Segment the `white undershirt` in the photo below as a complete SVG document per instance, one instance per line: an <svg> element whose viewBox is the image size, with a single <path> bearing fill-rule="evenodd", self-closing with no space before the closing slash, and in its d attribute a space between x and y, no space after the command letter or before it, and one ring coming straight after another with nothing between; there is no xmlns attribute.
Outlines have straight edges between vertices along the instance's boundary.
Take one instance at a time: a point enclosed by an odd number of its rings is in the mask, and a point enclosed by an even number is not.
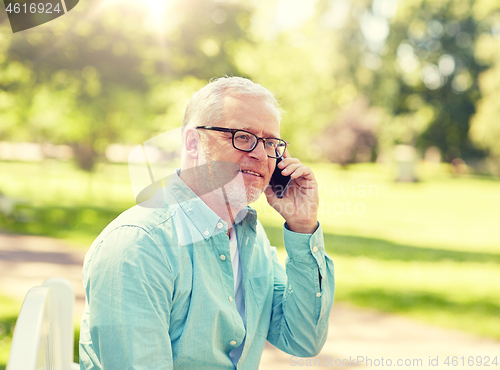
<svg viewBox="0 0 500 370"><path fill-rule="evenodd" d="M245 306L243 290L241 283L241 273L239 251L236 234L233 226L230 230L229 238L230 240L230 252L233 271L234 280L234 284L235 298L236 307L242 319L243 323L246 328ZM230 356L234 364L236 365L241 355L245 341L243 340L242 344L238 347L230 351Z"/></svg>

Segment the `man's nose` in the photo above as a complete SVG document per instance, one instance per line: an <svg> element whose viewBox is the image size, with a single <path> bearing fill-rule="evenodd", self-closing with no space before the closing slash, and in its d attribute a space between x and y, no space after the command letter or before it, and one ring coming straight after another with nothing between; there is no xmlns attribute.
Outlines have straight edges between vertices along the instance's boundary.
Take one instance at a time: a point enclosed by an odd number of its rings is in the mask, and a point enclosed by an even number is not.
<svg viewBox="0 0 500 370"><path fill-rule="evenodd" d="M265 142L261 139L259 139L256 146L250 153L250 155L261 161L263 161L267 159L267 154L265 148ZM260 145L260 142L262 142L262 145Z"/></svg>

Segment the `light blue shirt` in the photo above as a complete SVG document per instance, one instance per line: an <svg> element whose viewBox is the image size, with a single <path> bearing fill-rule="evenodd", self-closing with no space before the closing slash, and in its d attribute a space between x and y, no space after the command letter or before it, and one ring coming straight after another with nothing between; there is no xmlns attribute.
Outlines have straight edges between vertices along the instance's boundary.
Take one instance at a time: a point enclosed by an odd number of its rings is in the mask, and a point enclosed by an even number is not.
<svg viewBox="0 0 500 370"><path fill-rule="evenodd" d="M275 248L271 246L254 210L247 206L235 225L240 255L246 324L245 326L235 304L234 281L227 224L187 187L175 174L154 207L136 206L123 213L102 231L86 255L83 271L83 282L86 294L86 307L82 318L80 340L80 369L126 370L192 369L257 369L266 339L276 347L292 355L306 357L317 355L323 346L327 336L328 321L334 294L333 262L325 253L321 226L312 234L297 234L284 227L283 237L288 256L285 270L278 260ZM228 354L244 342L236 367ZM320 287L318 270L322 278Z"/></svg>

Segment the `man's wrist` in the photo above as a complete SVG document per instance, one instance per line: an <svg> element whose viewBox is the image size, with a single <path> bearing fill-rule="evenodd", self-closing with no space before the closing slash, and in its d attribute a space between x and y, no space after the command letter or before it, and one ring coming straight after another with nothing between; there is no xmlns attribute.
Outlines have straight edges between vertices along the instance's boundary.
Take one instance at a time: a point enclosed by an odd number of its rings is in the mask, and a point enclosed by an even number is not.
<svg viewBox="0 0 500 370"><path fill-rule="evenodd" d="M289 230L296 233L308 234L312 234L317 230L318 226L318 222L316 221L313 223L296 223L290 224L289 222L285 222L288 229Z"/></svg>

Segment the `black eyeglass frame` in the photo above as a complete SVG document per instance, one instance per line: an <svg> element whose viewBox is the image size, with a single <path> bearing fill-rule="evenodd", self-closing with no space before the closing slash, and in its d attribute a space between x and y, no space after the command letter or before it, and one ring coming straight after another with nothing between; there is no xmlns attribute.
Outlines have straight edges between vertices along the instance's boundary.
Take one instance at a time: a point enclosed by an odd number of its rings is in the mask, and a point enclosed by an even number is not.
<svg viewBox="0 0 500 370"><path fill-rule="evenodd" d="M272 139L280 141L284 143L284 147L283 153L285 152L287 147L289 144L288 142L280 138L276 138L270 137L266 138L262 138L248 131L240 129L233 129L220 127L210 126L196 126L196 129L203 129L223 132L227 132L232 134L232 144L234 148L240 151L246 152L250 152L254 150L257 146L261 139L265 148L266 140ZM234 141L236 131L237 132L244 132L256 137L255 145L249 150L241 149L236 147ZM282 155L272 156L266 153L269 158L273 158L277 159L282 157Z"/></svg>

